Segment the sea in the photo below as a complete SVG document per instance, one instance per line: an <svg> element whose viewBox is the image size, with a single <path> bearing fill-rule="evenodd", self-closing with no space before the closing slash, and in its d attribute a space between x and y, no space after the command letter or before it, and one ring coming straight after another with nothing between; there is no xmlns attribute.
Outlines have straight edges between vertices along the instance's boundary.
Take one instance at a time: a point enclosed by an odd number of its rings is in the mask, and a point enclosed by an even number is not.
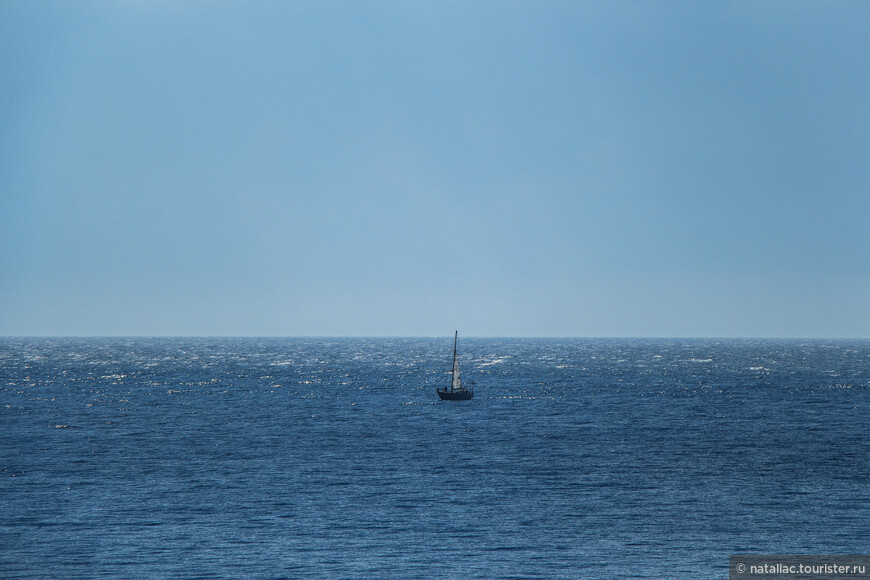
<svg viewBox="0 0 870 580"><path fill-rule="evenodd" d="M476 393L471 401L439 401L435 390L450 383L453 335L437 338L0 338L0 578L471 578L670 579L727 578L730 554L866 554L870 543L870 340L561 339L459 338L461 377Z"/></svg>

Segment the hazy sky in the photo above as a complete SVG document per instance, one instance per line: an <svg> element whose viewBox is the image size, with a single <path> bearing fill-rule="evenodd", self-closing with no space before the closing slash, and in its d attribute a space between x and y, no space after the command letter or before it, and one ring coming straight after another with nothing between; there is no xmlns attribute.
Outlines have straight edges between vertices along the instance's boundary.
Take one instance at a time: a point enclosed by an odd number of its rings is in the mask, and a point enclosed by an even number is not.
<svg viewBox="0 0 870 580"><path fill-rule="evenodd" d="M550 336L700 336L869 337L870 319L870 2L491 1L77 1L3 0L0 14L0 335L385 335Z"/></svg>

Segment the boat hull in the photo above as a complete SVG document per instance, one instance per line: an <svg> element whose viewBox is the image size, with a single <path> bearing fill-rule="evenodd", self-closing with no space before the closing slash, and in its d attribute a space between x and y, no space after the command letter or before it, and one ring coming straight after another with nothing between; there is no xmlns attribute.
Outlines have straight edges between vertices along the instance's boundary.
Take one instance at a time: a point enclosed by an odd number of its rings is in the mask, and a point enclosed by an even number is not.
<svg viewBox="0 0 870 580"><path fill-rule="evenodd" d="M441 400L470 400L473 396L473 391L465 389L451 391L446 389L442 390L437 388L436 392Z"/></svg>

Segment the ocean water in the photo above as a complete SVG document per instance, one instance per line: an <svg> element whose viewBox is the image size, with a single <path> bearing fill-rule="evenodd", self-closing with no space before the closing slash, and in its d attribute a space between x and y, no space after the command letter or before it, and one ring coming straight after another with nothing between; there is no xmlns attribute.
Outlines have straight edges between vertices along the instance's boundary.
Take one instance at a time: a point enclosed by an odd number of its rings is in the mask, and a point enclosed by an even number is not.
<svg viewBox="0 0 870 580"><path fill-rule="evenodd" d="M870 539L870 341L459 339L463 381L476 383L473 401L439 402L434 388L448 384L453 336L440 339L0 339L0 578L83 578L726 578L729 553L866 554Z"/></svg>

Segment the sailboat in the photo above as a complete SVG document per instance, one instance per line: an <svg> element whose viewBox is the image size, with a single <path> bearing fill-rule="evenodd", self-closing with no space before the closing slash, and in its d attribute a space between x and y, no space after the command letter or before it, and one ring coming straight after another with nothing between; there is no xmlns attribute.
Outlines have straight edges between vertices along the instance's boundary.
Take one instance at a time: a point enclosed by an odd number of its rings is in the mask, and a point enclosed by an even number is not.
<svg viewBox="0 0 870 580"><path fill-rule="evenodd" d="M470 400L473 396L473 391L462 386L457 355L457 348L458 332L456 330L454 340L453 363L451 374L453 378L449 387L436 388L436 392L441 400Z"/></svg>

